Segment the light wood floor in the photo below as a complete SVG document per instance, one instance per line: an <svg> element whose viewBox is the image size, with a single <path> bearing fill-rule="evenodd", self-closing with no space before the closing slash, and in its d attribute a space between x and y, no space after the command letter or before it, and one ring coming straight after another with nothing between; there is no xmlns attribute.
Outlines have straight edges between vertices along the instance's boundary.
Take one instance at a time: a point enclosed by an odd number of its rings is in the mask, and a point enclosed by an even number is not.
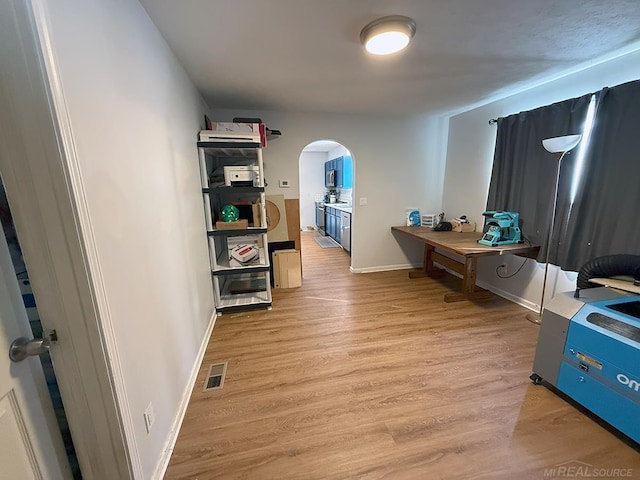
<svg viewBox="0 0 640 480"><path fill-rule="evenodd" d="M349 273L350 258L340 249L320 249L307 232L302 239L304 277L303 288L273 291L273 310L219 316L167 473L166 479L528 479L561 478L544 471L558 466L579 467L589 464L592 469L624 469L627 478L640 478L640 453L634 447L543 386L534 386L529 379L539 327L525 320L525 309L498 297L481 303L444 304L442 295L457 288L459 280L408 279L407 271L360 274ZM228 361L226 380L221 391L201 392L209 364Z"/></svg>

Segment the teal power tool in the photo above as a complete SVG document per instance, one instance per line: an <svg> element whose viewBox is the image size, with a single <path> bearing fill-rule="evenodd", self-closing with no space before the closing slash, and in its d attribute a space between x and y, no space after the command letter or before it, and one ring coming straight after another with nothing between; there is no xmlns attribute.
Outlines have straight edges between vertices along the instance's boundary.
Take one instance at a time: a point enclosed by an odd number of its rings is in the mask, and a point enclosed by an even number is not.
<svg viewBox="0 0 640 480"><path fill-rule="evenodd" d="M482 214L485 218L485 224L488 228L478 243L489 246L494 246L518 243L523 243L519 226L519 214L515 212L497 211L486 211Z"/></svg>

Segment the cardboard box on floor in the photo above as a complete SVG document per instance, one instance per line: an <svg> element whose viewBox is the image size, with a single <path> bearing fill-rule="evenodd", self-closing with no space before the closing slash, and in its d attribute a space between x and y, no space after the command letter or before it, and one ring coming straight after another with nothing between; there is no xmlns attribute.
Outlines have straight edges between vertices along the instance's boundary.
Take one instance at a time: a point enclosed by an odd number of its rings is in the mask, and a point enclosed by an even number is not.
<svg viewBox="0 0 640 480"><path fill-rule="evenodd" d="M273 252L274 288L293 288L300 287L302 283L302 275L300 251L293 249L279 250Z"/></svg>

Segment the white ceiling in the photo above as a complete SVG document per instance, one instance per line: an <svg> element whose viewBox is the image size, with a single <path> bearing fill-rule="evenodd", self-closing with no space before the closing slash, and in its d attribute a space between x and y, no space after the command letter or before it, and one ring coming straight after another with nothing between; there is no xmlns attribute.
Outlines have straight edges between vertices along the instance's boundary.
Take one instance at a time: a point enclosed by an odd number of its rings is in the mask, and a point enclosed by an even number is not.
<svg viewBox="0 0 640 480"><path fill-rule="evenodd" d="M303 152L328 152L341 145L335 141L327 140L318 140L320 141L315 141L307 145L303 150Z"/></svg>
<svg viewBox="0 0 640 480"><path fill-rule="evenodd" d="M369 114L405 114L452 111L486 98L500 96L588 64L619 49L640 47L640 0L254 0L140 0L154 22L211 108ZM359 41L360 30L371 20L392 13L411 17L417 22L417 32L409 50L387 58L366 55Z"/></svg>

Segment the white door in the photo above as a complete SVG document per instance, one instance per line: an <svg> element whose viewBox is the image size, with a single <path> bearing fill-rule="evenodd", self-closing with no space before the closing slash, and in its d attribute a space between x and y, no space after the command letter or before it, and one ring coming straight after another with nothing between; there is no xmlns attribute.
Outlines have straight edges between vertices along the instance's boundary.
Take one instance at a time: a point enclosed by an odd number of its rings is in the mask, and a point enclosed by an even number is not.
<svg viewBox="0 0 640 480"><path fill-rule="evenodd" d="M31 338L30 328L4 234L0 226L0 466L0 479L59 479L72 477L50 398L39 359L35 357L30 357L18 363L11 362L8 354L10 345L13 340L21 336Z"/></svg>
<svg viewBox="0 0 640 480"><path fill-rule="evenodd" d="M110 325L99 316L105 308L104 294L98 298L94 286L101 283L99 274L93 275L95 265L93 244L77 161L75 145L57 64L47 7L53 0L0 0L0 171L30 276L43 328L56 328L59 340L51 349L59 386L82 474L85 479L126 479L135 477L130 458L138 459L131 418L125 398L119 365L113 363L108 354L113 346ZM58 478L63 468L50 467L56 449L46 440L49 417L24 402L26 398L47 397L44 393L22 381L17 372L35 371L41 377L37 359L29 359L21 364L5 365L9 343L17 336L26 333L25 326L15 326L18 297L15 293L1 296L0 355L0 398L16 398L6 410L14 425L18 426L24 441L19 447L30 463L21 462L25 468L31 468L37 460L46 460L41 468L42 478ZM5 427L0 426L0 479L4 479L7 453L3 451ZM27 434L34 423L45 431L41 437ZM6 283L6 264L0 266L0 275ZM8 474L11 479L31 478L18 474Z"/></svg>

